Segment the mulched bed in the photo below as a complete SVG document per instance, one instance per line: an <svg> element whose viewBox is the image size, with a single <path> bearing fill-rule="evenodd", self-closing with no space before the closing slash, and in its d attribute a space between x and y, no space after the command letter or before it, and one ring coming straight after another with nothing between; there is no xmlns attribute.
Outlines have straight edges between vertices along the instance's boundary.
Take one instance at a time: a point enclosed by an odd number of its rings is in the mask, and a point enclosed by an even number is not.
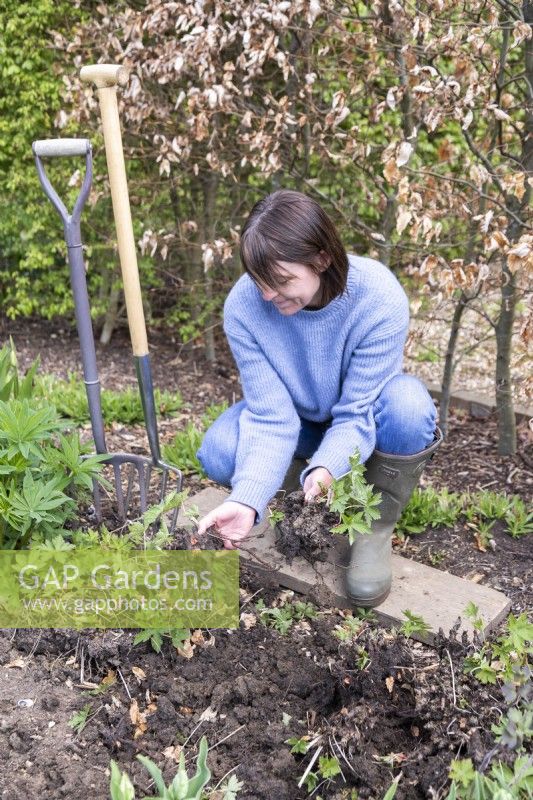
<svg viewBox="0 0 533 800"><path fill-rule="evenodd" d="M470 758L479 770L500 759L509 763L515 755L495 744L490 729L506 708L498 686L482 686L474 677L463 673L463 660L471 645L447 631L434 649L365 621L352 643L341 643L333 632L345 619L337 609L319 609L318 617L294 623L285 636L264 625L254 604L261 598L266 604L290 602L291 596L241 567L241 623L237 631L196 632L188 648L178 652L167 639L159 655L146 643L134 646L132 631L0 631L0 758L9 767L0 774L0 797L14 800L41 795L49 800L77 797L81 791L95 800L108 799L110 757L130 772L140 797L153 791L147 771L133 758L137 752L151 756L171 780L182 744L191 767L201 735L206 734L211 748L208 758L214 786L231 770L244 785L238 800L300 800L310 795L297 785L316 750L338 757L343 774L320 786L314 796L340 800L356 789L360 798L381 799L393 778L401 773L396 797L402 800L444 797L451 758ZM517 494L529 502L533 486L531 432L522 424L516 457L497 456L495 418L477 419L453 411L447 439L423 475L423 484L462 492L483 489ZM470 529L459 525L452 529L435 529L395 543L398 553L503 590L512 600L514 614L531 607L531 536L515 540L495 525L494 547L481 552ZM219 363L211 369L196 350L180 351L167 335L154 335L153 362L156 386L182 391L186 404L182 415L161 424L163 442L188 419L197 419L208 404L239 398L239 384L230 358L221 345ZM75 334L68 329L37 322L5 326L14 337L21 362L27 365L40 351L44 369L63 376L78 368ZM99 348L103 381L128 372L131 361L128 339L121 333L109 348ZM108 448L147 453L143 429L114 426L108 433ZM92 703L88 724L78 735L67 721L87 703ZM305 756L292 754L286 739L308 736L313 748ZM208 483L187 477L185 484L194 492ZM105 692L89 694L104 678ZM179 544L188 540L182 530Z"/></svg>

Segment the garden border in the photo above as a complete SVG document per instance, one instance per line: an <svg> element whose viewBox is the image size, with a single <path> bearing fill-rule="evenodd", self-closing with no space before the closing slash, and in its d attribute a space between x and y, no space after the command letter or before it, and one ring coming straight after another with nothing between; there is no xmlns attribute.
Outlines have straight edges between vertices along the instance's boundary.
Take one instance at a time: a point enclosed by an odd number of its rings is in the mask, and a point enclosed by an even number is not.
<svg viewBox="0 0 533 800"><path fill-rule="evenodd" d="M496 402L487 396L478 394L472 391L460 391L450 394L450 406L461 409L466 409L474 418L486 418L496 411ZM519 423L533 419L533 410L521 405L515 405L514 410L516 422ZM435 383L430 383L423 381L433 399L440 402L442 394L442 385Z"/></svg>

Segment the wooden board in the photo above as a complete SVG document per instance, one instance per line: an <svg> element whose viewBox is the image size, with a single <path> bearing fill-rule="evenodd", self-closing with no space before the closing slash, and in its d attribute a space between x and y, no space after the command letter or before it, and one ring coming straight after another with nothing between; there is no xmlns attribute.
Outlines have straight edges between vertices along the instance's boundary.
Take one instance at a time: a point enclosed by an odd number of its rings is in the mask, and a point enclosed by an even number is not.
<svg viewBox="0 0 533 800"><path fill-rule="evenodd" d="M459 633L466 631L471 639L473 631L470 621L466 619L464 611L470 600L477 605L487 633L508 614L511 604L503 593L451 574L393 554L392 560L393 580L391 592L386 600L374 610L380 622L386 625L396 625L406 620L403 611L408 610L422 617L431 628L431 633L417 638L431 644L440 628L447 635L460 616L461 622ZM343 575L349 552L347 539L338 537L338 546L335 552L335 562L316 562L312 564L301 558L295 558L290 565L275 548L275 532L266 520L259 525L254 527L250 536L244 543L240 553L241 559L258 571L277 581L281 587L289 588L307 596L322 607L353 608L353 603L344 592ZM207 488L186 500L185 509L196 504L201 517L225 500L228 494L224 489ZM189 525L190 521L182 512L177 522L181 525Z"/></svg>

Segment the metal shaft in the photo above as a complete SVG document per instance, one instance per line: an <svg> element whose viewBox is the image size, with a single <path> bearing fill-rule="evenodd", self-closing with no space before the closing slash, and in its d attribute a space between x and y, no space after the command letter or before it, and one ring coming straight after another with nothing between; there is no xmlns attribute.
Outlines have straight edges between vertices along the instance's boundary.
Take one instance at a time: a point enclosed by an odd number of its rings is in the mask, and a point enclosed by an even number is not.
<svg viewBox="0 0 533 800"><path fill-rule="evenodd" d="M83 371L92 429L97 453L106 453L104 426L101 407L100 384L98 376L95 348L82 248L80 224L69 219L64 223L65 237L67 243L71 285L74 298L77 327L80 343Z"/></svg>

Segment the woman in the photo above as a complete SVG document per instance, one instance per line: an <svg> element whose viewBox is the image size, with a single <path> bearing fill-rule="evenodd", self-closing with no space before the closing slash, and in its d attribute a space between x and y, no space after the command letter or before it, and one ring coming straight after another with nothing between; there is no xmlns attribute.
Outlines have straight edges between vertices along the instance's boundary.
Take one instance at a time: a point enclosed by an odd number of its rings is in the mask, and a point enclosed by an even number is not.
<svg viewBox="0 0 533 800"><path fill-rule="evenodd" d="M371 536L359 536L353 546L347 576L347 591L357 605L376 606L389 592L391 580L390 554L392 530L425 465L440 442L435 440L435 407L425 387L416 378L401 374L403 350L408 327L408 302L402 287L387 267L371 259L347 255L331 220L318 203L297 191L279 190L255 204L242 231L240 253L245 272L230 292L224 305L224 328L240 374L244 399L224 412L207 432L198 456L209 478L232 488L229 498L199 521L200 534L213 524L229 549L238 546L264 514L269 501L280 487L293 458L310 459L300 475L306 502L311 502L322 490L350 469L349 458L358 447L362 462L367 462L367 480L382 492L381 517L373 526Z"/></svg>

